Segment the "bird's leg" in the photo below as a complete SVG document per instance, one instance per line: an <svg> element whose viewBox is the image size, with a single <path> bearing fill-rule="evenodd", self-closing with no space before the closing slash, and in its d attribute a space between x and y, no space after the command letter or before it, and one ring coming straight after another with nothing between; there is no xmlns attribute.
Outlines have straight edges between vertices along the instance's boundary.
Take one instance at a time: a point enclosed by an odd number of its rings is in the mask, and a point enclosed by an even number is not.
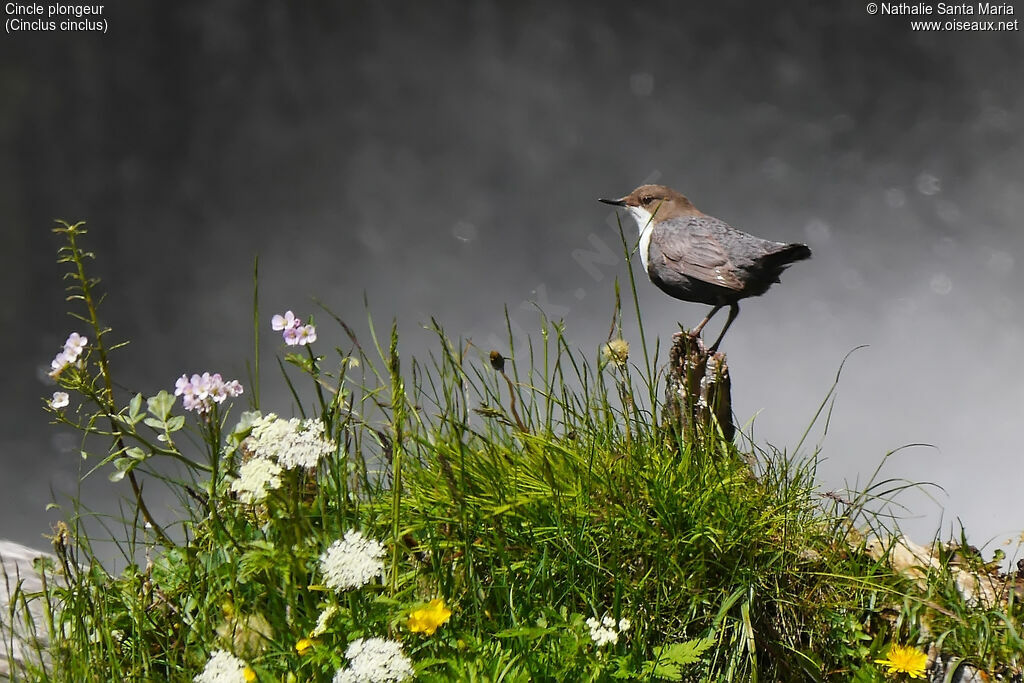
<svg viewBox="0 0 1024 683"><path fill-rule="evenodd" d="M716 305L698 325L698 326L689 333L690 337L696 339L700 334L704 327L709 321L723 306L721 305Z"/></svg>
<svg viewBox="0 0 1024 683"><path fill-rule="evenodd" d="M730 304L730 312L726 322L718 337L708 351L708 355L711 355L715 353L726 332L734 320L738 316L739 310L739 304L734 302Z"/></svg>

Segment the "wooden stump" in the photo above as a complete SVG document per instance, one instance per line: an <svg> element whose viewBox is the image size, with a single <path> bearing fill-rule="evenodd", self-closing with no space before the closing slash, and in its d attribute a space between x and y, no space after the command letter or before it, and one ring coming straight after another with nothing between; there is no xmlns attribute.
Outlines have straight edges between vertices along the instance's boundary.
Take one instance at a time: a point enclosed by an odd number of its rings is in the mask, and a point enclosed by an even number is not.
<svg viewBox="0 0 1024 683"><path fill-rule="evenodd" d="M680 429L687 443L703 441L710 435L720 430L725 439L731 441L736 433L732 420L730 378L725 356L722 352L709 355L701 339L691 337L688 333L680 332L673 335L673 342L669 354L664 419Z"/></svg>

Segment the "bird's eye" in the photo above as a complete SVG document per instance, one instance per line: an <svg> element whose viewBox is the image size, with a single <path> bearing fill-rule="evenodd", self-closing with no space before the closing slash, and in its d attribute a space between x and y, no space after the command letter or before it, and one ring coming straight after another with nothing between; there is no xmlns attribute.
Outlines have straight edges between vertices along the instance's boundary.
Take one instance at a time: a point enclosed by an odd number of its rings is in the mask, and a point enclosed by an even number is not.
<svg viewBox="0 0 1024 683"><path fill-rule="evenodd" d="M641 198L641 203L645 205L650 203L654 200L652 196L645 196Z"/></svg>

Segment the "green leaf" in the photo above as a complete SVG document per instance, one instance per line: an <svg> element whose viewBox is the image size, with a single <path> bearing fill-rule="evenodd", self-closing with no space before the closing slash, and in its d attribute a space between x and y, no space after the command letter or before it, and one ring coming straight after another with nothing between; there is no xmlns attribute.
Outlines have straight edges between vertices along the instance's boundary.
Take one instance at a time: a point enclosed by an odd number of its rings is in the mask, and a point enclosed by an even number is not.
<svg viewBox="0 0 1024 683"><path fill-rule="evenodd" d="M672 661L679 664L689 664L698 662L705 651L711 648L714 644L715 640L709 637L691 640L681 643L677 643L666 646L662 646L660 656L668 657ZM655 648L656 654L660 648Z"/></svg>
<svg viewBox="0 0 1024 683"><path fill-rule="evenodd" d="M124 425L128 427L133 427L135 423L130 415L120 414L113 416L117 421Z"/></svg>
<svg viewBox="0 0 1024 683"><path fill-rule="evenodd" d="M552 629L535 627L522 627L503 630L493 634L497 638L513 638L524 637L530 640L537 640L549 634Z"/></svg>
<svg viewBox="0 0 1024 683"><path fill-rule="evenodd" d="M646 678L656 677L663 680L678 681L682 681L682 669L679 665L666 663L657 664L653 661L648 661L643 666L641 672L641 677Z"/></svg>
<svg viewBox="0 0 1024 683"><path fill-rule="evenodd" d="M141 393L137 393L131 400L129 404L129 418L132 424L134 424L138 422L140 418L142 397Z"/></svg>
<svg viewBox="0 0 1024 683"><path fill-rule="evenodd" d="M178 416L174 416L167 420L166 425L166 430L169 432L173 432L181 430L185 423L185 418L182 414Z"/></svg>
<svg viewBox="0 0 1024 683"><path fill-rule="evenodd" d="M617 668L611 673L612 678L619 679L634 680L638 677L636 672L631 668L629 661L629 657L621 656L614 659ZM651 672L647 672L648 677Z"/></svg>
<svg viewBox="0 0 1024 683"><path fill-rule="evenodd" d="M156 430L163 430L165 425L164 420L151 417L144 418L144 424Z"/></svg>
<svg viewBox="0 0 1024 683"><path fill-rule="evenodd" d="M141 448L137 447L130 447L125 451L125 455L129 458L137 462L141 462L145 460L148 456Z"/></svg>
<svg viewBox="0 0 1024 683"><path fill-rule="evenodd" d="M147 407L150 413L161 420L166 422L177 399L167 391L163 390L147 400Z"/></svg>
<svg viewBox="0 0 1024 683"><path fill-rule="evenodd" d="M313 372L313 362L308 356L297 353L289 353L285 355L285 361L299 368L308 373Z"/></svg>
<svg viewBox="0 0 1024 683"><path fill-rule="evenodd" d="M137 465L139 461L129 457L118 457L113 462L115 469L108 477L111 482L120 482L128 472Z"/></svg>
<svg viewBox="0 0 1024 683"><path fill-rule="evenodd" d="M660 678L679 682L683 677L682 667L699 662L703 653L711 647L715 642L713 638L702 638L684 642L660 646L654 648L655 659L648 662L643 670Z"/></svg>

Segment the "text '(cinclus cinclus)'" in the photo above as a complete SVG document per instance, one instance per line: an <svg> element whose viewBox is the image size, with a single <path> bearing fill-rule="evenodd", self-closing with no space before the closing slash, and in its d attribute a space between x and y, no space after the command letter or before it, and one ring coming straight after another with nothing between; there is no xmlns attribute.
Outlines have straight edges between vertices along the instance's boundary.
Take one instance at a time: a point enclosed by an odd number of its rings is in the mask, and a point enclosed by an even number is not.
<svg viewBox="0 0 1024 683"><path fill-rule="evenodd" d="M777 282L782 271L793 262L810 258L811 252L807 245L796 243L787 244L762 239L741 231L719 219L702 213L682 194L662 185L643 185L619 200L599 199L604 203L626 208L637 222L640 234L639 249L642 262L652 282L670 296L685 301L708 304L714 307L690 334L696 338L714 314L727 304L730 308L729 318L708 353L714 353L739 311L738 300L761 295Z"/></svg>

